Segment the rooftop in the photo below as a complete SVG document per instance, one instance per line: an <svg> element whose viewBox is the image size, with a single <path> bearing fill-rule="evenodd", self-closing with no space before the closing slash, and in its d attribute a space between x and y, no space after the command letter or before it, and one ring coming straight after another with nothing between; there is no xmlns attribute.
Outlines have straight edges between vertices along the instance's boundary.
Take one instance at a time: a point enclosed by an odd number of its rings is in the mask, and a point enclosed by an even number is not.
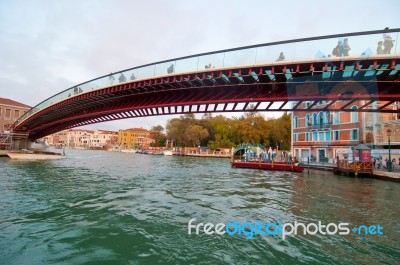
<svg viewBox="0 0 400 265"><path fill-rule="evenodd" d="M25 104L9 99L5 98L1 98L0 96L0 105L5 105L17 107L28 108L30 109L32 107Z"/></svg>

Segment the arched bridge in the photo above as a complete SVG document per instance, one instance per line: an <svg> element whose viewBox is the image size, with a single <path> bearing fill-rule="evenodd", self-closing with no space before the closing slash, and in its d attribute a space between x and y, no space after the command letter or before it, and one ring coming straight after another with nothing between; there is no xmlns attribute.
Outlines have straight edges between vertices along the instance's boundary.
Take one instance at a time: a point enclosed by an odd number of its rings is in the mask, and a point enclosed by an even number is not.
<svg viewBox="0 0 400 265"><path fill-rule="evenodd" d="M398 108L386 109L391 104L400 100L400 47L398 39L399 29L351 33L262 44L195 55L150 64L106 75L72 87L40 103L19 119L14 125L14 130L29 132L29 138L33 140L64 129L90 124L121 119L158 115L217 112L270 111L285 111L298 110L301 102L312 101L307 111L316 107L319 101L328 101L324 108L334 111L334 103L339 100L348 102L335 111L354 111L351 107L353 102L363 99L366 103L356 111L369 112L399 112Z"/></svg>

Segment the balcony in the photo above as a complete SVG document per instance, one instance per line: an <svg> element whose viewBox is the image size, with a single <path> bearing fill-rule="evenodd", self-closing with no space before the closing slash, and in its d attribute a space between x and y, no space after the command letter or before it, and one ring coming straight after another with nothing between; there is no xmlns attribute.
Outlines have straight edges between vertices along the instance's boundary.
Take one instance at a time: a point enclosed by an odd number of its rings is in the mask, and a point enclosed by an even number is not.
<svg viewBox="0 0 400 265"><path fill-rule="evenodd" d="M331 121L330 123L314 124L309 126L309 127L311 131L316 130L330 130L332 126L332 125Z"/></svg>

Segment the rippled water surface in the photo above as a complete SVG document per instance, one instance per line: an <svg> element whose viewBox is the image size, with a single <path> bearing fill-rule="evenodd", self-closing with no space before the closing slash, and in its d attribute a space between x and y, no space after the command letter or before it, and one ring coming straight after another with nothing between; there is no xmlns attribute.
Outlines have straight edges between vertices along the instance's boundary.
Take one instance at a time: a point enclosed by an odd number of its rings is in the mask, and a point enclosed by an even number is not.
<svg viewBox="0 0 400 265"><path fill-rule="evenodd" d="M102 151L67 150L68 159L53 161L16 161L0 157L0 264L236 264L400 264L400 184L386 181L333 175L327 172L313 171L300 174L231 168L228 159L153 156L136 154L114 153ZM227 223L234 220L255 222L259 220L266 222L321 222L325 224L344 222L350 223L349 227L381 224L385 235L304 235L290 236L283 240L281 236L258 235L249 240L243 235L188 235L188 220L196 218L195 223Z"/></svg>

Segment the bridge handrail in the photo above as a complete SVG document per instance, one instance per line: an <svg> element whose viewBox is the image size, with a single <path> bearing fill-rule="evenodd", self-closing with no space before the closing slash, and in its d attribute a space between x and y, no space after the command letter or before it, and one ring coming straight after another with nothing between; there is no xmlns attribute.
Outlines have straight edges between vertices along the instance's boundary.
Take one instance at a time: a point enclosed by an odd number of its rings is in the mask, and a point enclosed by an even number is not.
<svg viewBox="0 0 400 265"><path fill-rule="evenodd" d="M108 74L79 84L62 91L51 97L50 97L33 107L16 121L13 126L14 128L23 121L32 115L41 110L56 103L83 93L100 89L117 84L159 76L198 70L203 69L211 71L215 68L242 65L253 65L271 63L279 63L312 58L329 60L329 58L342 58L346 56L356 54L362 59L377 53L378 51L377 46L379 41L389 40L389 36L393 45L389 53L396 54L400 52L399 36L400 28L390 29L360 32L339 34L296 39L266 43L209 52L160 61L131 68ZM337 56L333 55L335 48L339 41L343 42L348 39L350 49L346 55L345 45L340 50L341 55ZM384 53L386 48L382 46ZM280 56L281 52L285 57ZM394 37L392 33L396 33Z"/></svg>

